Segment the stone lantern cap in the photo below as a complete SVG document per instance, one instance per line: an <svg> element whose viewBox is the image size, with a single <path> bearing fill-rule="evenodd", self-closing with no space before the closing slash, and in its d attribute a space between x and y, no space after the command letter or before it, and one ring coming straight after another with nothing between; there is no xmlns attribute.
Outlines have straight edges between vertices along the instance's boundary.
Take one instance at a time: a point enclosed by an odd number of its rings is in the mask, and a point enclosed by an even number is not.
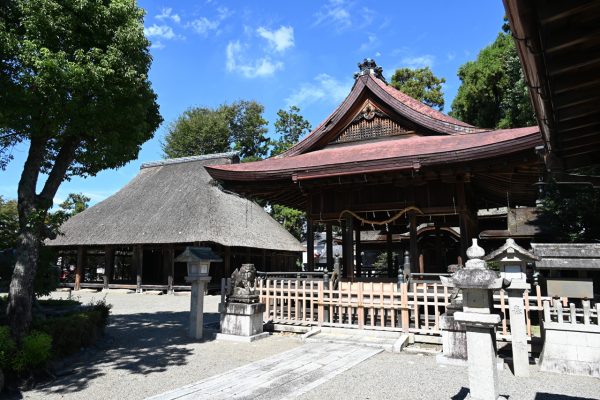
<svg viewBox="0 0 600 400"><path fill-rule="evenodd" d="M450 287L455 287L461 289L499 289L508 285L509 281L502 278L494 271L487 268L486 262L482 259L485 255L485 251L477 243L477 239L473 239L473 245L467 249L467 255L469 259L466 263L465 268L460 269L449 277L440 277L444 285Z"/></svg>
<svg viewBox="0 0 600 400"><path fill-rule="evenodd" d="M522 261L526 262L539 261L540 259L539 257L520 246L511 238L506 240L504 245L489 254L482 259L488 261Z"/></svg>
<svg viewBox="0 0 600 400"><path fill-rule="evenodd" d="M200 262L221 262L222 258L213 252L211 248L207 247L197 247L187 246L183 253L176 257L174 261L179 262L197 263Z"/></svg>

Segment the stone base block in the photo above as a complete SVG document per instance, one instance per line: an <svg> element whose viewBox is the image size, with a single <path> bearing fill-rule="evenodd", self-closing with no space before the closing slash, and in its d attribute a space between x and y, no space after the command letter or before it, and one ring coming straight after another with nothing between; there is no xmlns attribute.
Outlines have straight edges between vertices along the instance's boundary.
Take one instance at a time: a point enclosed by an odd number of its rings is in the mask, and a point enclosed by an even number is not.
<svg viewBox="0 0 600 400"><path fill-rule="evenodd" d="M540 359L540 370L547 372L554 372L563 374L588 376L600 378L600 327L592 325L557 323L552 322L544 324L545 336L544 347Z"/></svg>
<svg viewBox="0 0 600 400"><path fill-rule="evenodd" d="M263 333L263 313L265 309L265 305L261 303L248 304L242 303L230 303L219 303L219 310L221 314L220 322L221 332L223 334L249 337Z"/></svg>
<svg viewBox="0 0 600 400"><path fill-rule="evenodd" d="M436 363L439 365L446 365L464 367L468 367L468 359L463 359L448 357L443 354L438 354L436 357ZM496 366L498 371L503 371L505 363L503 359L497 358Z"/></svg>
<svg viewBox="0 0 600 400"><path fill-rule="evenodd" d="M269 332L263 332L258 334L249 336L243 336L227 334L219 333L216 336L216 340L234 342L248 343L265 338L269 336Z"/></svg>

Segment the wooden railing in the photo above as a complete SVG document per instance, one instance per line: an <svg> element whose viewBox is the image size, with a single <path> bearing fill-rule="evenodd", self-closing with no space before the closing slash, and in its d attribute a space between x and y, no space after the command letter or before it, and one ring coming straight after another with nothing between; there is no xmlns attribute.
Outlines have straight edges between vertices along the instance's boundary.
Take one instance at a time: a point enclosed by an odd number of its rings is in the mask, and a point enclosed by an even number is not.
<svg viewBox="0 0 600 400"><path fill-rule="evenodd" d="M363 282L341 282L338 289L326 289L323 280L271 279L258 280L259 299L266 307L263 318L267 321L305 325L345 327L365 329L402 331L423 334L440 335L439 321L450 302L450 291L439 283L425 283L403 284ZM534 297L525 292L524 301L528 336L532 336L532 324L538 324L541 319L543 308L543 301L551 298L541 296L540 289L536 287ZM498 336L510 340L510 327L508 307L508 297L503 289L494 294L494 308L502 318L498 331Z"/></svg>
<svg viewBox="0 0 600 400"><path fill-rule="evenodd" d="M549 323L570 324L574 325L578 324L589 325L600 325L600 303L596 303L594 308L592 307L589 300L583 300L581 303L582 307L578 309L574 303L568 303L561 301L555 299L552 304L548 299L543 302L544 322Z"/></svg>

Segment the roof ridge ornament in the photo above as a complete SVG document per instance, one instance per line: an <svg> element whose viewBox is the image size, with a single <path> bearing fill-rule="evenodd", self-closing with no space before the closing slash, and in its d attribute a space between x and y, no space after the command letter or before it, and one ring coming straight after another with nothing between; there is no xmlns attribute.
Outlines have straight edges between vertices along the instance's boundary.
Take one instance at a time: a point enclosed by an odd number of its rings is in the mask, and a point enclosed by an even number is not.
<svg viewBox="0 0 600 400"><path fill-rule="evenodd" d="M373 75L387 84L387 82L383 75L383 70L381 66L377 66L376 61L370 58L365 58L362 63L358 63L359 70L360 71L354 74L354 78L357 79L361 76L369 74Z"/></svg>

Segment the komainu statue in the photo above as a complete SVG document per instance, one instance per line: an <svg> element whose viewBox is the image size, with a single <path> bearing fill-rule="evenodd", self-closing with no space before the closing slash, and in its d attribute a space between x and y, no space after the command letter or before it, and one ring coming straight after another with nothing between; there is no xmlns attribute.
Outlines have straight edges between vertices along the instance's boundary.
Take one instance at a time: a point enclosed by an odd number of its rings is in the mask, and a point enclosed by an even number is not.
<svg viewBox="0 0 600 400"><path fill-rule="evenodd" d="M258 302L259 298L256 288L256 269L254 264L242 264L240 268L235 270L232 274L231 278L231 282L228 294L228 302L254 303Z"/></svg>

